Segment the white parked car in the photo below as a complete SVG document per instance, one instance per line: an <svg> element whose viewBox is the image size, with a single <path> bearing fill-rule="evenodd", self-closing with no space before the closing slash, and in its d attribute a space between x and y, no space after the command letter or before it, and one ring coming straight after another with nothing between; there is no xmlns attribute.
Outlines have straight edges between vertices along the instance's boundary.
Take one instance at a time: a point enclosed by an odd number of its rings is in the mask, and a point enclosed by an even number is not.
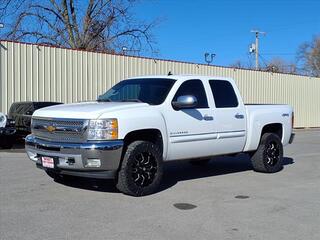
<svg viewBox="0 0 320 240"><path fill-rule="evenodd" d="M44 108L36 111L32 117L32 134L26 138L26 150L31 160L53 177L64 175L70 175L94 178L114 178L117 182L117 188L125 194L139 196L154 193L160 184L163 173L163 162L174 160L191 159L201 161L212 156L232 154L245 152L251 155L253 170L270 173L279 171L283 164L283 146L293 141L293 110L291 106L285 105L245 105L234 81L228 78L201 76L169 76L148 76L128 79L120 82L98 98L96 102L81 103L60 105Z"/></svg>

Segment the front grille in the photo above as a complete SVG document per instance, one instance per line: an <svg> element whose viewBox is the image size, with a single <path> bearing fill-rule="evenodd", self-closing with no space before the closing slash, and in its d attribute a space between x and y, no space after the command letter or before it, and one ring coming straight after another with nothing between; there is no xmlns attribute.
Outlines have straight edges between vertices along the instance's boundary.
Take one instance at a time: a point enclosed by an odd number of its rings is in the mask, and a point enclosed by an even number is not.
<svg viewBox="0 0 320 240"><path fill-rule="evenodd" d="M88 125L89 120L77 119L54 119L36 118L32 118L32 132L35 137L46 140L51 141L65 142L78 143L84 142L86 139L86 132Z"/></svg>

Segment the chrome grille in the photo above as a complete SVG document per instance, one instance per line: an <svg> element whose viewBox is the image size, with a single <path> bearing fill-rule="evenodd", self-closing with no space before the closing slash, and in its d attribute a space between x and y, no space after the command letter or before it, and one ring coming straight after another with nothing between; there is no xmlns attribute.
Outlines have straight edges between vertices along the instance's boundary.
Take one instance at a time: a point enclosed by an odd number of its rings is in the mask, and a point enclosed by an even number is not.
<svg viewBox="0 0 320 240"><path fill-rule="evenodd" d="M86 132L89 120L77 119L56 119L36 118L32 118L32 132L35 137L46 140L51 141L68 142L72 142L77 143L86 141Z"/></svg>

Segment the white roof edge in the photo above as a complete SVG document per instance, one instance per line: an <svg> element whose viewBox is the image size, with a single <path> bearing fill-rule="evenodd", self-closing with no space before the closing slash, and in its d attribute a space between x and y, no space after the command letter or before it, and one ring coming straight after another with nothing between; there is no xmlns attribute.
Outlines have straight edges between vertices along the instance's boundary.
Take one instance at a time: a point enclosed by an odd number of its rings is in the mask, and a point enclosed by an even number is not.
<svg viewBox="0 0 320 240"><path fill-rule="evenodd" d="M144 75L127 78L127 80L133 79L146 78L159 78L174 79L179 80L177 79L182 79L184 80L188 78L193 78L193 79L197 78L217 80L233 80L233 78L229 77L218 76L214 76L198 75L190 75L188 74L184 75L180 74L182 75Z"/></svg>

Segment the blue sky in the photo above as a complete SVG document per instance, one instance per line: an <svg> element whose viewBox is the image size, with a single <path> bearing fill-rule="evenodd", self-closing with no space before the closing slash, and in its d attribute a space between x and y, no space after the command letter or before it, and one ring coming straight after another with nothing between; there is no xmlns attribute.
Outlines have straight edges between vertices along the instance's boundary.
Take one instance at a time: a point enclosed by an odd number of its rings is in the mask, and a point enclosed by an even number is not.
<svg viewBox="0 0 320 240"><path fill-rule="evenodd" d="M137 16L141 19L149 20L157 18L163 19L161 24L153 31L157 41L158 57L160 58L201 63L204 63L204 52L211 52L216 54L213 64L218 65L229 65L239 59L246 64L250 63L251 59L248 55L248 47L254 40L254 34L249 32L252 28L267 32L267 36L262 36L260 42L261 63L270 61L273 57L280 57L290 62L295 62L295 54L299 45L306 41L310 41L314 35L320 34L320 0L233 0L145 0L140 3L136 9Z"/></svg>

